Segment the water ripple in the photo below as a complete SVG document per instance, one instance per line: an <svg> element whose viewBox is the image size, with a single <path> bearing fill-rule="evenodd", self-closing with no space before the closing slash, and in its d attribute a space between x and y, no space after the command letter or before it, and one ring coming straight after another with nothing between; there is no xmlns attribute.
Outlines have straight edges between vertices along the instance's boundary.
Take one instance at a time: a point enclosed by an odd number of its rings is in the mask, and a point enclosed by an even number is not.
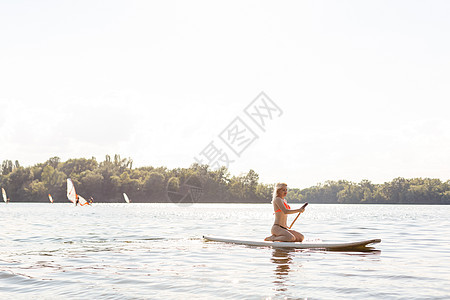
<svg viewBox="0 0 450 300"><path fill-rule="evenodd" d="M293 249L285 250L218 243L204 243L202 235L254 238L267 236L273 216L270 205L250 204L200 204L181 208L170 204L98 204L83 210L62 204L49 205L24 203L9 203L7 210L0 210L0 292L2 299L57 298L84 299L88 298L114 299L192 298L201 299L228 298L232 299L295 298L332 299L373 299L444 298L450 294L447 282L450 277L450 247L446 238L450 232L449 206L409 206L375 205L309 205L308 210L294 225L311 241L333 242L375 238L381 238L383 242L375 247L377 251L360 253Z"/></svg>

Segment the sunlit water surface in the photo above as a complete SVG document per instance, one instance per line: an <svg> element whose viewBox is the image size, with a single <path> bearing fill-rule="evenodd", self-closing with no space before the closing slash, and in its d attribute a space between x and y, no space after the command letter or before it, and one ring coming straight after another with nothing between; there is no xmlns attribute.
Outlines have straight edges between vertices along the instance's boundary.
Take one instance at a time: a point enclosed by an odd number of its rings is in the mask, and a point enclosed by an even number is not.
<svg viewBox="0 0 450 300"><path fill-rule="evenodd" d="M309 205L305 213L300 216L293 228L303 232L309 241L342 242L378 238L383 239L374 252L330 252L315 250L279 250L203 241L202 235L220 236L234 238L263 238L268 235L273 219L271 204L197 204L189 206L178 206L174 204L95 204L90 207L75 207L70 204L30 203L0 204L0 299L151 299L158 298L185 299L189 298L204 299L274 299L297 298L320 299L450 299L450 246L448 240L450 233L450 206L350 205Z"/></svg>

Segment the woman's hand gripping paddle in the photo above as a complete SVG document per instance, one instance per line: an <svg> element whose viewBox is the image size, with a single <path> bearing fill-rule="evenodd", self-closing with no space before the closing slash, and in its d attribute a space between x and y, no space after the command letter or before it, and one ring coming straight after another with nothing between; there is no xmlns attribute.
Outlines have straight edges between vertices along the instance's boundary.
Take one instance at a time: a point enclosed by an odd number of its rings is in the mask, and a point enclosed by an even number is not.
<svg viewBox="0 0 450 300"><path fill-rule="evenodd" d="M289 228L290 230L294 224L295 223L297 219L300 215L302 212L301 210L293 221ZM309 203L305 203L300 209L304 209L308 204Z"/></svg>

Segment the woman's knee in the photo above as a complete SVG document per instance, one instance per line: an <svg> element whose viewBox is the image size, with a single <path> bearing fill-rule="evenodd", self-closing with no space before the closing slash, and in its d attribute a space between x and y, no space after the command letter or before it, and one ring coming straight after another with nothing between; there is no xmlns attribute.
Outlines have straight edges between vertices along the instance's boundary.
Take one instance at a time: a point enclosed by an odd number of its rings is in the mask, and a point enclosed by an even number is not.
<svg viewBox="0 0 450 300"><path fill-rule="evenodd" d="M290 242L295 242L297 238L296 237L296 236L291 233L290 236Z"/></svg>

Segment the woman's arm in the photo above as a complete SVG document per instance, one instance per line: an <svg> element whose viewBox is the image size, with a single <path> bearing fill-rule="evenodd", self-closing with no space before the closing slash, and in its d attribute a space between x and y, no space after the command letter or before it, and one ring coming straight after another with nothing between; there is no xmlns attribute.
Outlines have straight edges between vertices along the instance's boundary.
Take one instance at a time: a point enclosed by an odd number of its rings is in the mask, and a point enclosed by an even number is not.
<svg viewBox="0 0 450 300"><path fill-rule="evenodd" d="M299 209L287 209L284 204L284 202L281 198L277 197L278 198L275 198L274 202L279 209L285 214L290 214L299 213L300 211L304 211L304 209L303 208Z"/></svg>

